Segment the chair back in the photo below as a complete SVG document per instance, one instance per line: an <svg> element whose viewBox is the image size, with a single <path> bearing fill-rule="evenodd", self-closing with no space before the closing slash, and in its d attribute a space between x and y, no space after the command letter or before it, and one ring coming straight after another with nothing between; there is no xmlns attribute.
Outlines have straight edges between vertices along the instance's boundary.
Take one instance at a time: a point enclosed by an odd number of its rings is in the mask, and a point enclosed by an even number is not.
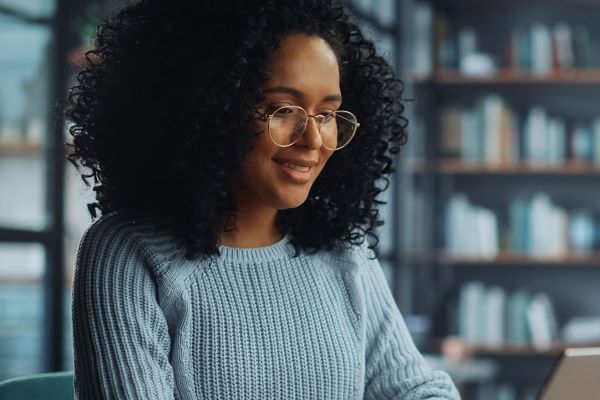
<svg viewBox="0 0 600 400"><path fill-rule="evenodd" d="M15 378L0 382L0 399L5 400L74 400L73 381L73 371L64 371L66 372L48 373L33 375Z"/></svg>

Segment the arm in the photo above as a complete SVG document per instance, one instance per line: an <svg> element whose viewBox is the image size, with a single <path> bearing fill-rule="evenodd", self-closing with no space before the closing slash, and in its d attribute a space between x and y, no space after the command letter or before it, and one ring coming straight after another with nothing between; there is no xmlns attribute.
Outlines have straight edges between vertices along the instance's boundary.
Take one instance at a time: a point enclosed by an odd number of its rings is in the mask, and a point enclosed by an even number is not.
<svg viewBox="0 0 600 400"><path fill-rule="evenodd" d="M435 371L430 368L414 344L390 290L380 265L376 259L367 259L367 252L363 247L364 279L366 302L366 333L367 337L366 356L365 399L381 400L386 399L421 400L456 400L460 399L457 389L448 375L442 371Z"/></svg>
<svg viewBox="0 0 600 400"><path fill-rule="evenodd" d="M162 399L172 399L174 395L174 381L172 368L169 362L170 338L165 318L158 304L156 284L146 262L142 248L136 244L131 231L122 222L119 227L108 224L111 220L105 223L92 225L81 240L77 256L73 287L72 317L74 346L74 382L76 399Z"/></svg>

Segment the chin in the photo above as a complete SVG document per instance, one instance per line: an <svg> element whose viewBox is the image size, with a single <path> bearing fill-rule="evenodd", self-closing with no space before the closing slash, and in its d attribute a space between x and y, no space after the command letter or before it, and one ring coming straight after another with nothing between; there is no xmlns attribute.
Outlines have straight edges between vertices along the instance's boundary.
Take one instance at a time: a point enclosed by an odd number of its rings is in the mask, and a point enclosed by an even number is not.
<svg viewBox="0 0 600 400"><path fill-rule="evenodd" d="M305 202L308 197L308 191L304 192L296 194L287 193L280 198L279 204L277 208L280 210L296 208L300 206Z"/></svg>

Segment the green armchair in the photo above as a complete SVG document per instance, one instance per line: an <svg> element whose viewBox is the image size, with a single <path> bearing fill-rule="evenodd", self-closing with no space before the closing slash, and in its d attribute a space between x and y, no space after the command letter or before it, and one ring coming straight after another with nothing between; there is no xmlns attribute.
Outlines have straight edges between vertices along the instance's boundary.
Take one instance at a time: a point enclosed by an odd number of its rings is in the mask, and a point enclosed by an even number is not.
<svg viewBox="0 0 600 400"><path fill-rule="evenodd" d="M73 381L73 371L64 371L66 372L49 373L26 376L7 380L0 383L0 399L5 400L74 400Z"/></svg>

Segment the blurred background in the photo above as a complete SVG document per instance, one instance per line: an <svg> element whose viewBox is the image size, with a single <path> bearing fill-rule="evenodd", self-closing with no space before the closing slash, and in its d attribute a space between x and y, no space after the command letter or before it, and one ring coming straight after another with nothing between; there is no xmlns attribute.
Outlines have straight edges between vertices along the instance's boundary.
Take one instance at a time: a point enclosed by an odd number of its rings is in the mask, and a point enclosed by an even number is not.
<svg viewBox="0 0 600 400"><path fill-rule="evenodd" d="M600 110L597 105L600 94L600 1L590 0L352 0L344 0L349 11L404 81L409 140L398 160L398 170L385 196L379 256L392 290L416 342L431 364L448 370L466 399L533 400L557 357L566 346L600 345ZM91 221L86 205L94 197L65 159L68 126L55 108L73 83L100 20L124 3L117 0L0 0L0 380L47 371L71 370L70 289L78 242Z"/></svg>

